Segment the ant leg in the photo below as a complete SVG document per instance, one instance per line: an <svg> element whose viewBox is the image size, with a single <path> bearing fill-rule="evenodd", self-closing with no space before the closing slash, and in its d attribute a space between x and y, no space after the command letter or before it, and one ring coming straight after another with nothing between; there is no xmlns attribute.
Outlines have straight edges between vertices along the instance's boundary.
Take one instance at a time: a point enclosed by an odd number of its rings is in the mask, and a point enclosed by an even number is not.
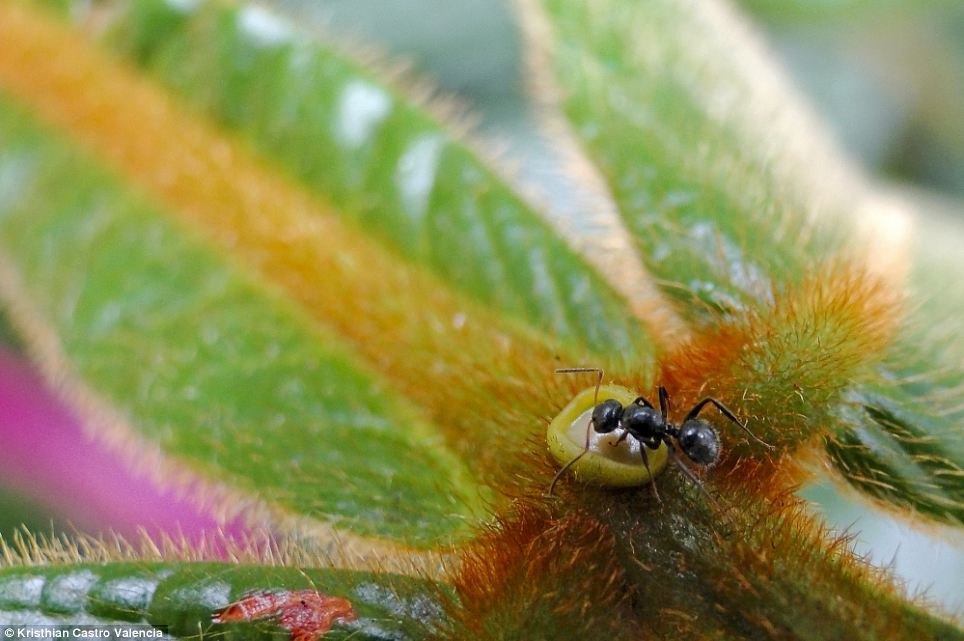
<svg viewBox="0 0 964 641"><path fill-rule="evenodd" d="M581 373L596 372L598 376L594 394L593 404L595 407L598 403L598 395L604 375L604 370L601 368L561 368L555 370L555 373Z"/></svg>
<svg viewBox="0 0 964 641"><path fill-rule="evenodd" d="M667 390L661 385L659 388L659 400L662 417L664 421L668 418L669 404L669 396Z"/></svg>
<svg viewBox="0 0 964 641"><path fill-rule="evenodd" d="M753 439L768 448L772 450L776 448L758 437L751 431L734 415L732 411L719 401L712 397L707 397L696 403L684 419L684 423L694 418L700 413L707 403L711 403L727 418L737 425Z"/></svg>
<svg viewBox="0 0 964 641"><path fill-rule="evenodd" d="M717 512L722 512L722 508L719 504L706 489L702 482L683 462L677 453L675 448L669 439L665 440L670 456L678 467L691 482L695 484L706 497L710 503Z"/></svg>
<svg viewBox="0 0 964 641"><path fill-rule="evenodd" d="M556 473L551 482L546 496L553 497L554 488L557 483L563 474L587 453L589 449L586 449L567 463Z"/></svg>
<svg viewBox="0 0 964 641"><path fill-rule="evenodd" d="M658 503L662 503L661 499L656 486L656 482L651 470L649 463L647 452L646 453L647 447L640 441L640 450L643 463L649 475L653 494Z"/></svg>
<svg viewBox="0 0 964 641"><path fill-rule="evenodd" d="M549 487L547 495L551 497L553 494L554 488L561 476L589 451L591 430L593 429L593 422L591 418L587 423L585 441L585 445L583 451L563 466L554 476Z"/></svg>

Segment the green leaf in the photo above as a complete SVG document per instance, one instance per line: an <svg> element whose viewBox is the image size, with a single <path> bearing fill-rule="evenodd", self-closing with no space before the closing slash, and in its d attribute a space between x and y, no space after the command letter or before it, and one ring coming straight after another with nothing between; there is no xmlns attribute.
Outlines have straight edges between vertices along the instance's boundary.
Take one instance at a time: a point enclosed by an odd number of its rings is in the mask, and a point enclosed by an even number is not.
<svg viewBox="0 0 964 641"><path fill-rule="evenodd" d="M325 595L349 599L359 618L353 623L337 623L324 638L333 640L398 641L423 638L441 618L439 599L445 590L426 581L402 576L329 569L303 569L218 563L150 562L145 561L57 566L11 567L0 570L0 625L69 625L148 624L164 630L174 638L222 638L232 641L275 639L288 634L270 621L217 624L211 622L212 613L253 591L314 589Z"/></svg>
<svg viewBox="0 0 964 641"><path fill-rule="evenodd" d="M842 419L847 428L827 438L825 445L831 461L848 482L866 495L903 508L909 508L937 520L964 525L964 449L959 427L963 414L940 416L902 388L871 389L865 388L853 393L850 399L854 406L844 409Z"/></svg>
<svg viewBox="0 0 964 641"><path fill-rule="evenodd" d="M404 92L385 84L379 75L323 41L311 39L274 14L253 5L237 8L203 1L188 8L160 0L126 3L126 12L115 15L111 37L118 50L142 65L181 97L248 141L255 149L311 189L333 202L339 211L396 252L439 275L454 288L549 333L562 342L586 346L602 358L618 353L638 362L650 359L653 350L641 325L629 316L625 302L560 239L536 212L434 114L414 105Z"/></svg>
<svg viewBox="0 0 964 641"><path fill-rule="evenodd" d="M22 292L38 324L57 335L39 342L64 349L45 358L71 361L71 371L98 395L91 403L106 402L128 423L110 437L134 445L134 452L156 442L178 465L161 473L183 484L195 471L223 486L201 492L218 512L232 512L231 504L254 498L282 518L307 516L366 535L377 534L419 545L452 538L477 511L479 491L419 413L429 411L475 473L500 464L501 425L473 413L490 393L509 405L502 364L489 372L492 389L466 379L456 386L434 353L442 335L477 369L472 350L496 353L470 336L486 332L506 353L510 344L541 371L551 372L549 360L591 346L614 362L635 357L634 367L645 368L651 357L642 328L612 291L503 184L431 118L377 81L373 73L278 23L261 9L194 5L137 2L128 21L118 12L116 34L131 24L130 38L147 31L166 43L162 51L137 56L162 61L195 100L245 136L251 144L286 165L351 214L362 232L379 236L418 265L492 307L518 316L502 331L461 297L451 296L441 311L428 300L451 295L434 280L409 278L408 263L349 250L328 236L329 247L290 249L287 229L313 228L313 221L280 222L266 234L263 218L261 193L291 183L278 179L240 204L208 198L229 180L246 181L235 174L203 180L192 156L199 153L221 170L220 141L199 143L189 119L178 120L177 145L165 167L139 156L158 124L132 119L123 138L146 139L118 155L108 138L92 159L81 153L60 163L43 157L24 165L19 154L61 155L54 130L11 149L6 239ZM233 259L193 245L188 230L164 222L172 208L187 219L222 218L205 230L230 251L238 251L233 225L245 217L261 245ZM359 261L387 292L343 279L322 287L325 271L306 284L303 257L317 253L336 265ZM282 297L221 284L237 258L271 280L283 271ZM83 143L102 134L97 102L58 98L53 103L88 112L50 116L61 127L84 126ZM385 119L353 130L359 90L364 100L389 101ZM532 336L524 323L555 337L550 346L505 340L511 335ZM334 213L338 210L305 206L299 191L292 208ZM124 175L88 174L102 162ZM98 63L121 77L128 71L100 58ZM233 94L208 96L209 86L226 86ZM391 383L411 396L406 402L392 396ZM359 310L333 319L331 306ZM208 55L183 60L197 44ZM427 140L439 155L421 159ZM151 193L145 196L122 181L132 180ZM413 170L426 176L415 181L419 194L410 190ZM123 90L136 93L138 85L126 77ZM185 191L208 201L184 203ZM412 328L390 339L400 321ZM426 200L417 212L411 208L415 195ZM452 405L460 405L459 420L449 419ZM150 109L164 109L155 91ZM467 322L483 329L460 331ZM224 67L202 66L210 58ZM200 81L209 74L224 82Z"/></svg>
<svg viewBox="0 0 964 641"><path fill-rule="evenodd" d="M70 371L115 408L129 427L107 426L122 441L131 441L133 433L157 443L178 463L155 473L177 484L189 469L264 503L279 517L304 516L358 532L425 544L463 530L478 495L462 463L449 453L415 408L391 392L339 339L310 324L300 311L265 288L185 230L170 222L158 207L99 167L98 161L36 126L24 113L5 100L0 103L0 184L0 250L14 262L37 317L56 329L60 348L70 360ZM233 497L214 494L214 511L231 514ZM127 442L134 460L144 455L137 443Z"/></svg>
<svg viewBox="0 0 964 641"><path fill-rule="evenodd" d="M714 4L693 6L668 1L605 0L601 2L543 0L529 18L548 22L547 36L535 44L546 51L547 70L563 97L560 106L586 151L600 171L648 269L688 318L705 318L706 309L735 310L769 303L772 297L771 285L798 281L815 257L829 256L844 245L851 224L839 214L832 222L813 220L812 187L821 187L834 215L855 204L821 176L811 177L814 162L825 163L828 176L840 163L812 125L787 102L778 78L758 75L761 67L738 22ZM771 136L788 136L775 146Z"/></svg>
<svg viewBox="0 0 964 641"><path fill-rule="evenodd" d="M842 412L843 430L827 439L825 446L831 461L846 481L866 495L898 507L910 509L937 520L960 525L964 523L964 406L960 400L964 385L964 347L959 339L959 320L964 314L964 289L954 276L963 268L959 245L964 242L964 227L955 216L935 215L934 207L922 199L917 203L928 213L916 219L915 263L911 279L913 308L906 319L881 369L881 383L856 387Z"/></svg>

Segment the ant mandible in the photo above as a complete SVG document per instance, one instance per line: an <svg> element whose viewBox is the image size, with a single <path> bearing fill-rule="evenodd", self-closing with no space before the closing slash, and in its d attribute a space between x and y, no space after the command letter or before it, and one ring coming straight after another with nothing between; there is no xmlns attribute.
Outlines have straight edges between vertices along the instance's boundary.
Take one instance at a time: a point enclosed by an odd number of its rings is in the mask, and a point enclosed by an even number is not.
<svg viewBox="0 0 964 641"><path fill-rule="evenodd" d="M647 449L656 449L664 442L670 457L688 479L704 493L714 506L718 505L696 475L690 470L677 453L677 446L693 462L702 466L710 466L718 461L722 450L719 434L707 421L698 417L707 404L712 404L728 419L737 425L753 439L771 450L775 448L758 437L741 422L729 408L715 398L708 396L693 405L680 424L673 423L668 417L669 395L665 387L659 385L659 411L644 396L639 396L631 403L625 406L617 400L610 398L598 404L598 394L605 372L600 368L558 368L555 373L597 373L597 380L591 417L587 424L585 446L582 452L567 463L555 474L547 494L552 495L554 488L561 476L589 451L591 430L601 434L622 430L615 445L632 436L639 442L642 461L652 481L652 489L657 500L661 500L650 470Z"/></svg>

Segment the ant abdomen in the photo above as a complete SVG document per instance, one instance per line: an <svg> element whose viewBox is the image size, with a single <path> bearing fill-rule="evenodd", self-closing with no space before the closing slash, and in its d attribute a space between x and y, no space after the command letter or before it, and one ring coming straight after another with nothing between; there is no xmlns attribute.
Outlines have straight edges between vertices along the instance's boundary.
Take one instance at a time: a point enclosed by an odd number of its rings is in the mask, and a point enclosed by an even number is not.
<svg viewBox="0 0 964 641"><path fill-rule="evenodd" d="M711 466L719 460L721 452L721 442L718 432L706 421L699 419L691 419L684 422L677 437L677 441L680 447L690 460L702 466Z"/></svg>

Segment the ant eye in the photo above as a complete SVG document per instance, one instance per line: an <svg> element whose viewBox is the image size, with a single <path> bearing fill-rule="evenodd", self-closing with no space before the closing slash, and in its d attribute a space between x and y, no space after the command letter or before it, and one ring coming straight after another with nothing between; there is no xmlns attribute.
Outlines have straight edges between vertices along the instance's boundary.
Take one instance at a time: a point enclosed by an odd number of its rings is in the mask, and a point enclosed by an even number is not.
<svg viewBox="0 0 964 641"><path fill-rule="evenodd" d="M595 385L577 394L551 423L547 432L547 441L551 455L561 467L580 457L570 468L579 480L603 487L631 487L645 484L653 479L642 462L640 451L642 445L634 438L630 437L617 444L623 430L600 433L590 428L589 423L596 407L609 399L614 399L622 405L630 405L638 395L625 388L613 385L601 385L595 405L596 390ZM666 467L668 456L666 446L661 444L657 450L647 449L647 456L650 470L654 476ZM582 456L586 443L587 428L589 432L589 450Z"/></svg>

